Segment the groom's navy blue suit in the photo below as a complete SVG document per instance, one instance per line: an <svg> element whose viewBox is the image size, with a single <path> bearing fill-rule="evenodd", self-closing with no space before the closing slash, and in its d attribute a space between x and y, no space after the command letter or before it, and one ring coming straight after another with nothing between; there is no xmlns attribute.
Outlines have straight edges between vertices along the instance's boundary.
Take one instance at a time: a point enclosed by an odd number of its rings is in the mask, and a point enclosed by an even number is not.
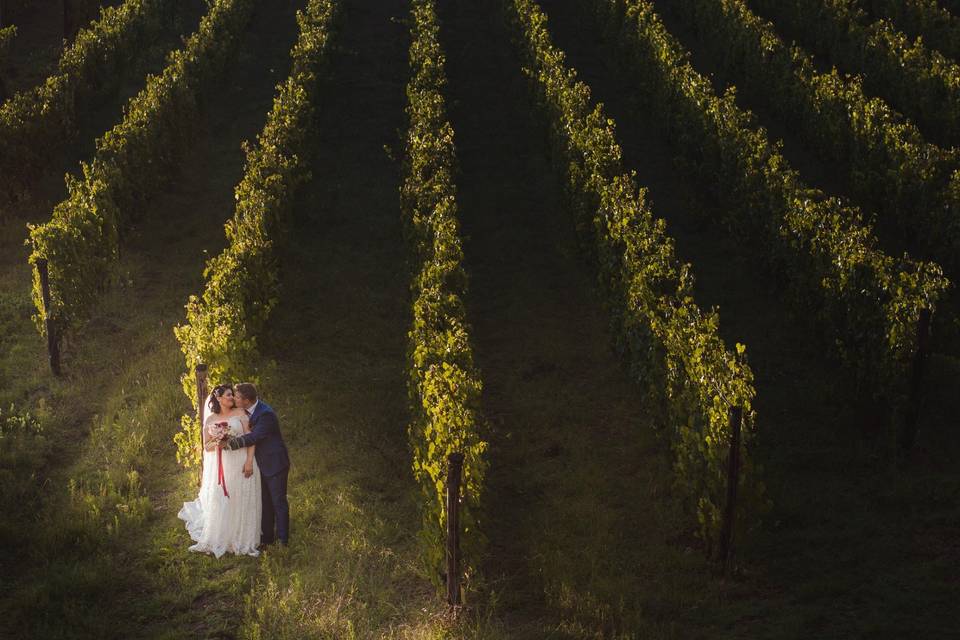
<svg viewBox="0 0 960 640"><path fill-rule="evenodd" d="M270 544L276 539L285 544L289 538L289 508L287 498L287 480L290 462L287 449L281 435L278 417L271 407L260 400L250 416L250 433L231 438L228 445L231 450L256 444L255 456L261 475L263 508L262 513L262 527L261 543ZM276 538L273 532L276 525Z"/></svg>

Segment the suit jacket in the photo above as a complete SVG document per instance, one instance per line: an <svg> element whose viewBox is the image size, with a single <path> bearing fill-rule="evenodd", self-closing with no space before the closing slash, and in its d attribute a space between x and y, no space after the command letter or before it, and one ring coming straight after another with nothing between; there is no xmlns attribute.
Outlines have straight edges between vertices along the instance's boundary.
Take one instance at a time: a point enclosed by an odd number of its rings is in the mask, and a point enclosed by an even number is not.
<svg viewBox="0 0 960 640"><path fill-rule="evenodd" d="M261 400L250 418L250 433L231 438L229 442L229 449L236 449L256 444L255 457L259 468L262 475L271 476L281 472L289 467L289 458L287 449L281 434L278 417L271 407Z"/></svg>

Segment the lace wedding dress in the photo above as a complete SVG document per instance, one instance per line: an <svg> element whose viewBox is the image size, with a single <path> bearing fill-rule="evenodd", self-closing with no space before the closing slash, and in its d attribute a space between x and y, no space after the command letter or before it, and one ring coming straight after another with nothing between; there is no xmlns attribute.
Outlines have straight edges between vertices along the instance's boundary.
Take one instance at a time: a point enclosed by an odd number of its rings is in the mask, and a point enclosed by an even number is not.
<svg viewBox="0 0 960 640"><path fill-rule="evenodd" d="M218 451L203 451L203 475L197 500L185 503L177 516L184 521L191 538L196 542L189 550L214 554L218 558L227 552L256 556L260 555L256 548L260 542L262 505L260 472L255 459L253 463L253 476L245 478L242 470L248 453L244 447L233 451L227 449L221 450L223 474L223 484L219 483ZM238 417L232 417L227 421L232 435L243 435L242 423Z"/></svg>

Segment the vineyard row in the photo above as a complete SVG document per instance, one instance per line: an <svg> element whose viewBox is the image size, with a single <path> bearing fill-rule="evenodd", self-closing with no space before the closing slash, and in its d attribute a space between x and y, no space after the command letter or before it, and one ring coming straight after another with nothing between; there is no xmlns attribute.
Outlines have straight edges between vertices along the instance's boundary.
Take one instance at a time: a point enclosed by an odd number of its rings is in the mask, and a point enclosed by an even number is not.
<svg viewBox="0 0 960 640"><path fill-rule="evenodd" d="M123 120L97 140L95 155L91 163L81 162L83 178L68 178L68 197L55 206L50 221L30 228L31 265L46 261L49 267L50 299L45 305L40 275L35 273L34 294L39 330L45 332L44 319L52 320L59 337L89 316L102 290L110 284L116 271L121 233L134 217L134 212L180 169L180 161L193 142L200 121L201 92L215 81L218 73L226 66L252 13L253 0L216 0L184 47L170 55L170 61L160 76L150 76L144 89L128 103Z"/></svg>
<svg viewBox="0 0 960 640"><path fill-rule="evenodd" d="M922 40L912 41L887 20L870 21L856 0L834 0L830 2L819 0L749 0L750 6L775 23L789 25L790 30L812 47L815 53L850 72L862 73L864 85L869 93L884 97L899 110L914 120L930 140L952 147L960 141L960 65L938 52L928 49Z"/></svg>
<svg viewBox="0 0 960 640"><path fill-rule="evenodd" d="M927 46L938 51L954 61L960 60L960 20L949 11L940 5L940 0L866 0L866 6L873 16L887 19L912 38L920 37Z"/></svg>
<svg viewBox="0 0 960 640"><path fill-rule="evenodd" d="M533 0L505 0L509 22L513 25L520 56L538 102L548 122L554 161L566 181L565 193L579 231L595 245L603 287L620 351L626 353L641 386L647 391L652 406L660 406L674 454L676 479L691 510L696 512L700 534L711 551L724 555L724 512L728 487L728 458L735 424L730 420L733 408L741 409L743 431L738 446L742 469L739 476L738 528L745 530L757 524L766 505L762 480L749 452L755 424L753 373L745 360L745 345L737 344L734 353L727 349L718 333L719 318L715 309L705 314L692 299L693 276L690 265L679 261L663 220L655 218L634 173L625 171L613 124L599 104L591 108L589 87L576 79L576 72L564 65L564 53L552 44L544 13Z"/></svg>
<svg viewBox="0 0 960 640"><path fill-rule="evenodd" d="M412 326L408 333L409 391L412 418L407 430L413 453L413 470L422 491L424 553L433 577L445 573L445 533L450 515L445 504L448 466L451 454L462 455L463 476L460 518L464 562L460 572L468 582L477 569L485 544L478 513L487 468L485 430L480 403L482 381L474 359L464 300L467 288L454 179L457 164L453 128L448 120L443 92L446 84L445 58L438 40L439 27L434 0L412 0L409 60L411 75L406 90L408 120L400 197L406 237L413 257L412 300Z"/></svg>
<svg viewBox="0 0 960 640"><path fill-rule="evenodd" d="M156 39L162 28L172 20L175 4L169 0L126 0L120 7L103 7L100 18L78 32L73 41L64 50L58 63L58 71L35 89L19 92L0 106L0 173L4 178L0 198L5 202L14 201L22 196L33 175L45 165L75 132L78 106L114 87L124 68L138 60L146 42ZM2 62L4 36L0 35L0 62Z"/></svg>
<svg viewBox="0 0 960 640"><path fill-rule="evenodd" d="M208 261L204 271L205 283L202 295L191 295L186 306L186 322L174 329L186 362L187 371L182 377L184 392L193 402L197 397L196 381L192 373L197 365L207 363L212 380L256 380L261 359L257 343L279 296L278 256L275 245L285 236L298 188L309 179L310 140L320 88L319 79L327 66L337 8L335 0L309 0L306 9L296 12L300 36L291 51L292 69L286 80L280 84L271 109L255 145L247 146L244 175L235 189L236 210L225 226L228 245L222 252ZM182 429L175 437L178 460L188 467L199 461L199 426L194 416L184 415L182 419Z"/></svg>
<svg viewBox="0 0 960 640"><path fill-rule="evenodd" d="M778 36L772 24L752 13L743 0L685 0L676 4L676 12L692 25L712 57L722 63L731 77L785 121L795 123L817 153L847 171L852 195L883 214L878 222L904 245L939 261L951 277L960 269L960 160L955 149L945 150L925 141L918 129L880 99L867 97L858 78L843 77L835 71L819 74L811 57L799 47L790 47Z"/></svg>
<svg viewBox="0 0 960 640"><path fill-rule="evenodd" d="M949 284L938 265L885 255L860 211L803 184L799 176L754 121L754 115L737 107L733 91L717 96L710 82L690 65L689 55L667 30L649 0L594 0L595 9L624 57L627 70L643 83L651 117L659 119L686 164L723 204L723 224L768 270L777 281L787 285L791 302L805 315L813 315L859 387L889 405L895 424L902 423L907 406L910 367L918 346L917 324L924 309L931 312Z"/></svg>

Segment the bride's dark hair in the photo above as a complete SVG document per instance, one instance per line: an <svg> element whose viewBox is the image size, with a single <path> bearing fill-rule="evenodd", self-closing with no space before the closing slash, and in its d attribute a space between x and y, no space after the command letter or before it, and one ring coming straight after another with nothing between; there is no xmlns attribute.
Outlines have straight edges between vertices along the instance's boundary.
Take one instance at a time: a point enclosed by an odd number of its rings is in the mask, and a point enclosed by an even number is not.
<svg viewBox="0 0 960 640"><path fill-rule="evenodd" d="M222 410L219 399L228 390L233 391L233 386L230 384L221 384L214 388L210 395L208 402L208 406L213 414L220 414Z"/></svg>

